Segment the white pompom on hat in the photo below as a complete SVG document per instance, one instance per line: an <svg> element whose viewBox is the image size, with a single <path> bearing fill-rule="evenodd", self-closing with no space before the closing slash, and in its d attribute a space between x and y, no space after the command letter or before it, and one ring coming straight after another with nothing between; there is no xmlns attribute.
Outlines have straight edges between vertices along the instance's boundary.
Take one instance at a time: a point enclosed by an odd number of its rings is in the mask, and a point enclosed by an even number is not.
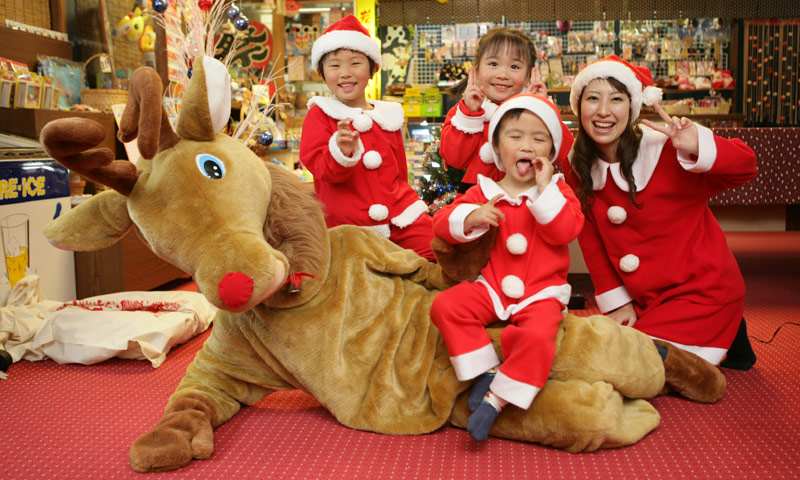
<svg viewBox="0 0 800 480"><path fill-rule="evenodd" d="M381 53L377 42L370 36L369 32L354 15L349 15L330 25L318 39L313 42L312 49L311 66L315 71L320 69L319 61L326 54L343 48L363 53L375 62L379 68L381 64Z"/></svg>
<svg viewBox="0 0 800 480"><path fill-rule="evenodd" d="M611 77L619 81L627 88L631 101L631 122L639 116L642 104L649 106L662 99L662 90L655 86L650 70L646 67L632 65L616 55L609 55L590 64L577 74L573 82L570 95L570 104L573 112L577 115L580 98L585 87L592 81L598 78L606 79Z"/></svg>
<svg viewBox="0 0 800 480"><path fill-rule="evenodd" d="M505 114L511 110L518 109L525 109L538 116L546 126L551 136L555 153L550 160L554 163L565 161L573 143L573 136L562 120L558 109L547 97L525 93L516 95L504 101L493 115L489 125L488 133L489 143L493 140L494 132ZM495 148L491 148L492 157L497 168L501 171L505 171L500 158Z"/></svg>

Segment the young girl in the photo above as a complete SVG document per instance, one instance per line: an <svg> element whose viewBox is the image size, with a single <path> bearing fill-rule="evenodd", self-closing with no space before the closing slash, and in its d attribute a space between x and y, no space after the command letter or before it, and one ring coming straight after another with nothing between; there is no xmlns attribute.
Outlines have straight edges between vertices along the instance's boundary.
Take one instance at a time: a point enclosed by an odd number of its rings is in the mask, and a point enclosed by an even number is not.
<svg viewBox="0 0 800 480"><path fill-rule="evenodd" d="M473 412L468 421L467 429L475 440L484 441L496 418L508 402L526 410L548 378L555 353L555 337L571 292L567 279L569 260L568 244L577 237L583 225L583 217L578 200L560 175L554 175L552 162L564 160L572 142L572 136L561 120L557 108L545 97L522 93L502 104L489 124L493 161L497 169L507 174L498 182L480 174L477 185L435 214L433 222L435 235L452 244L468 242L486 233L491 226L499 229L489 260L476 282L463 282L440 293L432 303L431 318L445 341L458 379L464 381L478 377L467 404ZM485 327L498 320L508 321L501 338L504 361L501 366Z"/></svg>
<svg viewBox="0 0 800 480"><path fill-rule="evenodd" d="M405 248L411 249L429 260L435 260L430 244L432 237L431 219L427 214L427 206L408 183L408 173L402 132L404 113L400 104L382 101L367 100L365 90L368 82L380 67L380 51L376 42L353 15L348 15L330 26L313 44L311 62L335 97L313 97L309 102L309 110L303 125L300 146L300 161L314 176L314 189L324 206L328 228L348 223L370 229Z"/></svg>
<svg viewBox="0 0 800 480"><path fill-rule="evenodd" d="M745 288L743 279L721 229L707 205L708 199L728 188L744 184L756 176L756 154L739 139L727 140L685 118L669 117L658 104L661 91L655 88L649 71L644 67L634 67L613 54L588 66L575 78L569 101L579 120L579 131L569 162L564 164L565 176L580 198L587 220L579 241L594 284L598 306L617 321L692 352L717 366L728 352L725 366L748 369L755 361L742 316ZM635 122L643 104L652 104L667 126L641 120L648 128L640 128Z"/></svg>
<svg viewBox="0 0 800 480"><path fill-rule="evenodd" d="M463 193L476 182L479 174L496 181L501 179L504 173L497 169L492 158L492 149L488 141L488 125L499 104L509 98L522 92L530 82L527 92L545 96L547 92L535 63L537 51L528 35L519 30L499 26L491 29L479 40L475 63L467 79L450 92L455 95L464 94L463 99L448 112L440 136L440 153L447 165L460 169L467 168L458 191Z"/></svg>

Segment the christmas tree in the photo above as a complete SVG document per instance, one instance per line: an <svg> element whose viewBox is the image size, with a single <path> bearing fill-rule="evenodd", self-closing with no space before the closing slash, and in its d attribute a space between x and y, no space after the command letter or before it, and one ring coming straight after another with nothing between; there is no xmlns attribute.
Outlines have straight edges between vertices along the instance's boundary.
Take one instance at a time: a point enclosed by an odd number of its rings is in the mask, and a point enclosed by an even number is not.
<svg viewBox="0 0 800 480"><path fill-rule="evenodd" d="M440 126L430 128L434 139L426 151L423 161L424 174L420 181L418 192L419 197L429 205L429 215L433 213L442 207L452 202L455 198L458 187L464 174L464 170L448 167L439 152L441 130Z"/></svg>

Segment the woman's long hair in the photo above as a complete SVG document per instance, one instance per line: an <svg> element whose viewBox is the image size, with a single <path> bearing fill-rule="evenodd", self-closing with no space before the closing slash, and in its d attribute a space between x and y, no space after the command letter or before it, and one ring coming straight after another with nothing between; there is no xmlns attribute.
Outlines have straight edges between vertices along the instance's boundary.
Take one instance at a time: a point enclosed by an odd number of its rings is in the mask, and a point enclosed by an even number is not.
<svg viewBox="0 0 800 480"><path fill-rule="evenodd" d="M576 192L584 210L588 209L594 198L591 171L593 162L598 158L608 160L586 132L581 121L581 100L578 104L578 131L573 148L572 159L570 164L579 181ZM642 134L638 120L627 125L621 136L617 145L617 155L620 165L620 171L629 188L629 195L634 206L641 208L635 199L636 189L632 169L633 163L637 156ZM630 94L625 86L613 77L606 79L616 91L626 94L630 99ZM583 91L580 98L582 100Z"/></svg>
<svg viewBox="0 0 800 480"><path fill-rule="evenodd" d="M496 55L508 48L526 62L528 75L535 62L537 56L535 47L530 37L523 31L503 26L497 26L492 28L484 35L480 39L478 43L474 65L476 69L484 57ZM466 89L467 78L464 78L455 85L445 91L453 98L460 98Z"/></svg>

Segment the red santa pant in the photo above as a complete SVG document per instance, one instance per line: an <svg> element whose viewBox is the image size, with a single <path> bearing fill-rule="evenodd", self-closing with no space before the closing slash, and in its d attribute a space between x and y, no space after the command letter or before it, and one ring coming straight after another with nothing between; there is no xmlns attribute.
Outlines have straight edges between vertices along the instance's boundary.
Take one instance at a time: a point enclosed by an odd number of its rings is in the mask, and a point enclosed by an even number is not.
<svg viewBox="0 0 800 480"><path fill-rule="evenodd" d="M436 260L430 245L433 238L433 233L432 218L426 214L422 214L411 224L403 228L399 228L392 224L390 226L390 240L402 247L413 250L418 254L430 261L435 262Z"/></svg>
<svg viewBox="0 0 800 480"><path fill-rule="evenodd" d="M543 387L549 375L556 349L555 340L563 314L563 305L555 299L548 298L533 303L510 317L501 334L501 347L504 360L498 371L511 379L538 388ZM434 299L431 310L431 318L443 337L452 360L465 356L491 345L491 340L485 329L487 325L499 321L485 284L463 282L442 292ZM465 375L457 374L460 379L474 378L497 365L488 362L485 357L477 357L461 370Z"/></svg>

